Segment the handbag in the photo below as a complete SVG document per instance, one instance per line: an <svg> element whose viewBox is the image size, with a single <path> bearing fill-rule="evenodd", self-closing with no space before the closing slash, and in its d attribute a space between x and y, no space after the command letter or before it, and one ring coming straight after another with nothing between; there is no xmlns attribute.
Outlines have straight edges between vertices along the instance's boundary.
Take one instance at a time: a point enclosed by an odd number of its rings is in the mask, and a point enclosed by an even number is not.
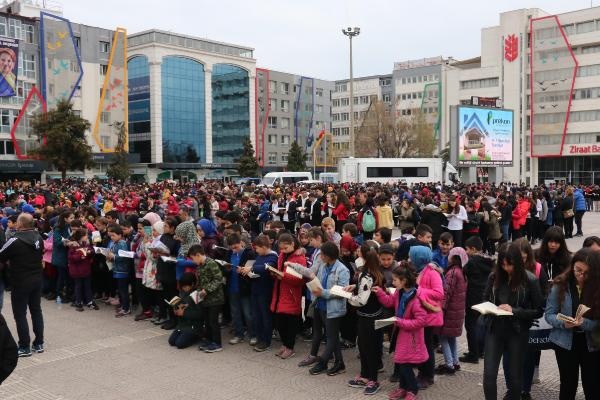
<svg viewBox="0 0 600 400"><path fill-rule="evenodd" d="M534 320L532 326L529 331L528 346L530 349L537 350L545 350L550 349L553 347L549 337L550 333L552 330L552 326L546 322L545 318L541 316L541 318Z"/></svg>
<svg viewBox="0 0 600 400"><path fill-rule="evenodd" d="M569 209L564 211L563 212L563 218L570 218L574 217L574 213L573 209Z"/></svg>

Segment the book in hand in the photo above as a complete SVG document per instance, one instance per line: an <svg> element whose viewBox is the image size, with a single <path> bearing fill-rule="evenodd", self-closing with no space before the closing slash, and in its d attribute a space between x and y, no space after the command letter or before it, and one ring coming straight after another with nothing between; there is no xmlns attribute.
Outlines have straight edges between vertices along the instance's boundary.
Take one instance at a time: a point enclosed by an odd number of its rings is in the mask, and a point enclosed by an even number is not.
<svg viewBox="0 0 600 400"><path fill-rule="evenodd" d="M307 288L312 292L316 291L318 289L323 290L323 288L318 278L314 277L316 278L314 278L306 283Z"/></svg>
<svg viewBox="0 0 600 400"><path fill-rule="evenodd" d="M390 287L386 288L388 293L391 295L394 295L397 290L397 288L393 287Z"/></svg>
<svg viewBox="0 0 600 400"><path fill-rule="evenodd" d="M303 275L298 272L294 269L289 266L287 266L285 270L285 273L300 279L303 279Z"/></svg>
<svg viewBox="0 0 600 400"><path fill-rule="evenodd" d="M380 329L387 326L394 324L396 321L396 317L394 316L389 318L377 320L374 321L374 325L375 329Z"/></svg>
<svg viewBox="0 0 600 400"><path fill-rule="evenodd" d="M106 256L111 252L109 248L99 247L94 246L93 248L95 253L97 254L101 254L105 256Z"/></svg>
<svg viewBox="0 0 600 400"><path fill-rule="evenodd" d="M512 316L513 313L501 309L493 303L489 302L485 302L473 306L470 308L476 311L483 315L488 314L499 316Z"/></svg>
<svg viewBox="0 0 600 400"><path fill-rule="evenodd" d="M308 268L300 264L290 262L287 264L286 273L290 269L294 271L302 277L311 280L314 278L314 273Z"/></svg>
<svg viewBox="0 0 600 400"><path fill-rule="evenodd" d="M118 256L120 257L127 258L134 258L135 256L135 252L131 251L128 251L120 249L118 252Z"/></svg>
<svg viewBox="0 0 600 400"><path fill-rule="evenodd" d="M165 262L171 262L175 263L177 262L177 258L169 256L160 256L161 260Z"/></svg>
<svg viewBox="0 0 600 400"><path fill-rule="evenodd" d="M214 261L221 266L227 269L228 270L232 270L230 269L234 266L230 263L222 260L215 259Z"/></svg>
<svg viewBox="0 0 600 400"><path fill-rule="evenodd" d="M281 276L279 277L283 277L283 272L280 271L276 268L268 264L265 264L265 269L269 272L271 272L275 274Z"/></svg>
<svg viewBox="0 0 600 400"><path fill-rule="evenodd" d="M197 304L203 300L203 297L198 290L196 290L190 293L190 297L195 304Z"/></svg>
<svg viewBox="0 0 600 400"><path fill-rule="evenodd" d="M178 307L182 300L179 296L174 296L171 300L167 301L166 298L164 301L169 305L174 308Z"/></svg>
<svg viewBox="0 0 600 400"><path fill-rule="evenodd" d="M166 254L170 254L170 250L164 243L160 242L152 242L149 247L148 245L148 250Z"/></svg>
<svg viewBox="0 0 600 400"><path fill-rule="evenodd" d="M343 287L338 285L334 285L329 291L330 294L335 296L344 298L349 299L352 297L352 293L350 292L345 291Z"/></svg>
<svg viewBox="0 0 600 400"><path fill-rule="evenodd" d="M557 319L564 322L568 322L572 324L576 324L578 320L580 320L586 312L590 310L590 308L582 304L580 304L577 309L575 317L568 316L561 313L557 314Z"/></svg>

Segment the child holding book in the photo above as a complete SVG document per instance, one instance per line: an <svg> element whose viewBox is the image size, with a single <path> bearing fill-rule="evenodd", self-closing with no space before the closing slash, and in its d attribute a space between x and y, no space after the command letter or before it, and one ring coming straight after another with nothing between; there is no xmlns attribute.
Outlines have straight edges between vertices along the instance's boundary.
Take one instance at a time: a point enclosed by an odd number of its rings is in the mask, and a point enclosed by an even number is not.
<svg viewBox="0 0 600 400"><path fill-rule="evenodd" d="M116 313L115 317L119 318L130 314L129 283L129 259L120 255L119 256L119 251L127 251L127 245L124 239L122 228L118 224L113 224L108 227L108 234L112 242L107 258L110 261L114 264L112 271L113 272L113 276L117 282L117 289L119 298L120 306Z"/></svg>
<svg viewBox="0 0 600 400"><path fill-rule="evenodd" d="M397 289L393 294L389 294L379 286L372 289L376 294L379 301L385 307L394 307L398 331L395 348L394 361L399 371L399 387L388 395L390 400L416 400L419 389L413 368L426 361L429 357L424 338L424 328L427 322L427 313L417 295L416 282L416 275L408 263L404 262L393 270L393 286Z"/></svg>
<svg viewBox="0 0 600 400"><path fill-rule="evenodd" d="M94 250L89 242L87 229L81 228L75 230L72 235L70 244L68 248L68 268L70 276L74 280L75 290L75 300L74 305L76 310L80 312L84 310L83 305L85 304L88 308L98 310L99 308L93 300L91 281L91 267L94 254Z"/></svg>
<svg viewBox="0 0 600 400"><path fill-rule="evenodd" d="M207 257L204 248L200 245L192 245L188 251L188 256L197 267L197 290L202 300L201 303L202 314L205 321L205 328L206 340L200 344L199 349L207 353L212 353L222 351L221 334L218 318L225 300L223 288L223 276L220 267L214 260Z"/></svg>
<svg viewBox="0 0 600 400"><path fill-rule="evenodd" d="M202 326L201 296L194 289L196 285L196 277L194 273L187 272L182 275L179 281L179 285L180 291L179 296L180 300L175 304L172 305L174 309L174 313L177 319L177 326L168 339L169 344L179 349L183 349L191 346L198 340Z"/></svg>

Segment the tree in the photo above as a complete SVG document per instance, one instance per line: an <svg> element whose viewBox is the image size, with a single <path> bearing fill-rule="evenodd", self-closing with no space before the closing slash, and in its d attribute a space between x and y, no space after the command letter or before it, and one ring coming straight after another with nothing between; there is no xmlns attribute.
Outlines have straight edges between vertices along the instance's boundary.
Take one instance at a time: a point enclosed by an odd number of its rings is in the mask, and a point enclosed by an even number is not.
<svg viewBox="0 0 600 400"><path fill-rule="evenodd" d="M34 116L32 122L32 128L40 143L46 142L29 153L52 164L61 173L62 179L66 179L67 170L83 170L94 166L92 148L87 143L85 133L90 127L90 123L74 113L72 104L67 99L62 99L57 103L56 108L44 113L39 113Z"/></svg>
<svg viewBox="0 0 600 400"><path fill-rule="evenodd" d="M124 122L115 122L112 127L117 131L118 138L117 145L115 149L114 160L107 170L107 175L111 178L117 180L124 181L131 175L128 159L128 153L126 149L126 127Z"/></svg>
<svg viewBox="0 0 600 400"><path fill-rule="evenodd" d="M298 141L294 141L291 145L288 155L287 170L291 172L298 172L307 170L306 163L308 156L297 142Z"/></svg>
<svg viewBox="0 0 600 400"><path fill-rule="evenodd" d="M244 141L243 147L243 151L241 155L238 160L238 172L241 177L253 177L257 176L258 164L257 160L256 160L252 143L248 136Z"/></svg>
<svg viewBox="0 0 600 400"><path fill-rule="evenodd" d="M426 115L420 110L413 110L411 123L412 127L412 136L413 142L411 147L413 155L417 157L433 157L436 148L436 144L434 134L434 124L430 123L426 120Z"/></svg>

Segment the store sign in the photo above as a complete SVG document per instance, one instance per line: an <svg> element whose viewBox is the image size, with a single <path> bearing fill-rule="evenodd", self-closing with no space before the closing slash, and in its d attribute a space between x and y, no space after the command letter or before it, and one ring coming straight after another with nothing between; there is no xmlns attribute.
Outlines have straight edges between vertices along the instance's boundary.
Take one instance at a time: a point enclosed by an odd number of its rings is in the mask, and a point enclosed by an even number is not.
<svg viewBox="0 0 600 400"><path fill-rule="evenodd" d="M567 154L572 155L578 155L583 154L581 155L590 154L600 154L600 145L599 145L593 144L595 145L568 145L568 150Z"/></svg>
<svg viewBox="0 0 600 400"><path fill-rule="evenodd" d="M518 38L515 34L511 34L506 37L504 41L504 57L506 61L511 62L515 60L518 56L518 51L519 47Z"/></svg>

